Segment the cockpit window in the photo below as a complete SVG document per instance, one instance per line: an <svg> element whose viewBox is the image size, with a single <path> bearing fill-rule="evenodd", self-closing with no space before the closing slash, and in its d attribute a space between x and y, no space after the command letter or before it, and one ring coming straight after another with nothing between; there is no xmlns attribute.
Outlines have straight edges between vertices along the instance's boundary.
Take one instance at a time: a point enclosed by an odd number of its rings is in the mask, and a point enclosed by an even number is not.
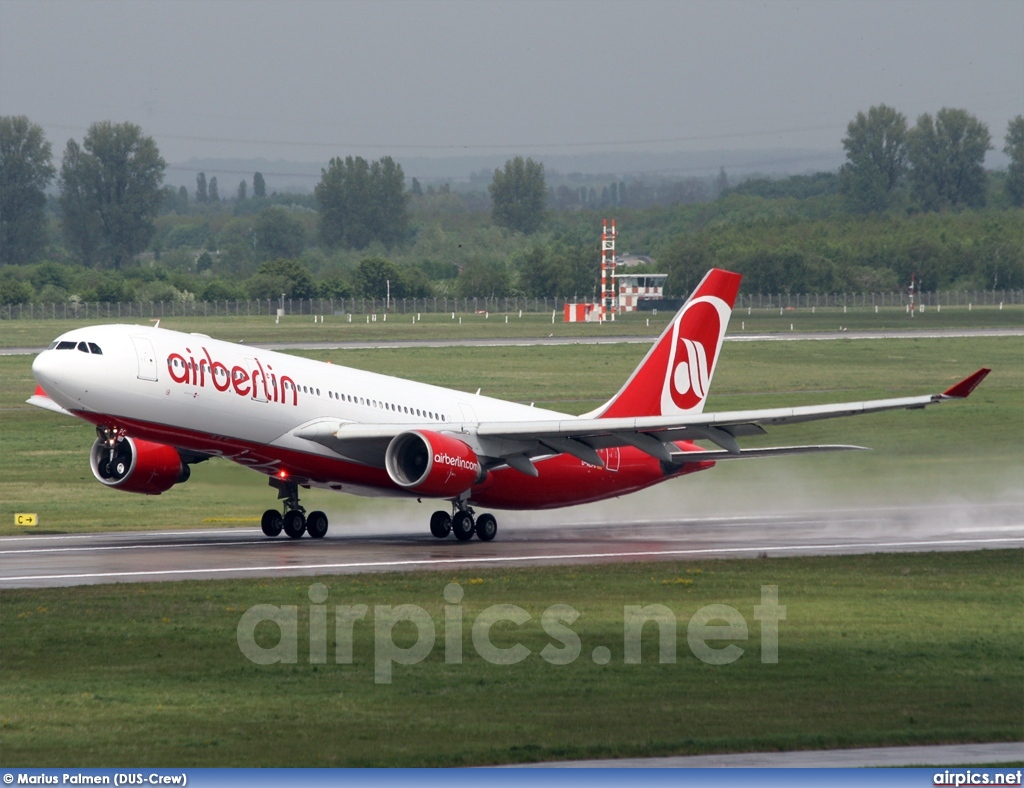
<svg viewBox="0 0 1024 788"><path fill-rule="evenodd" d="M51 344L49 349L68 350L77 349L84 353L89 353L97 355L102 355L102 350L96 343L83 341L78 342L70 341L55 341Z"/></svg>

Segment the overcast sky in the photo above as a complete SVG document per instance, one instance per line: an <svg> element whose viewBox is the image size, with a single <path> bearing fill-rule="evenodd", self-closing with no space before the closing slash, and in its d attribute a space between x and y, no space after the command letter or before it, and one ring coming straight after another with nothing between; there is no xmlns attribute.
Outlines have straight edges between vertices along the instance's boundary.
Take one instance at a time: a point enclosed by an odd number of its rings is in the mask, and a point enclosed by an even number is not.
<svg viewBox="0 0 1024 788"><path fill-rule="evenodd" d="M909 118L947 106L967 109L988 124L996 148L1002 148L1008 119L1024 111L1024 0L735 2L605 2L570 0L551 2L472 2L188 1L0 0L0 115L26 115L44 128L58 159L69 137L81 140L91 122L132 121L153 137L169 163L199 156L325 161L332 156L587 153L608 150L683 150L792 147L837 148L854 113L884 101Z"/></svg>

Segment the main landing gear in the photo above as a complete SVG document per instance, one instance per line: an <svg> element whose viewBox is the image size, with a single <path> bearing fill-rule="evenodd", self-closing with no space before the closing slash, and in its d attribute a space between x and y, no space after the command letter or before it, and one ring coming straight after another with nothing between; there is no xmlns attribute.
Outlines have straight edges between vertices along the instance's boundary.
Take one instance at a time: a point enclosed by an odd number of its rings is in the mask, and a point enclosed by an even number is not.
<svg viewBox="0 0 1024 788"><path fill-rule="evenodd" d="M326 535L329 523L326 514L320 510L307 514L299 502L298 485L293 482L281 482L274 485L275 479L270 482L279 489L279 497L284 499L283 512L272 509L265 511L261 519L261 529L267 537L277 537L283 530L291 539L298 539L306 532L311 538L320 539Z"/></svg>
<svg viewBox="0 0 1024 788"><path fill-rule="evenodd" d="M482 514L474 521L474 510L462 501L454 501L453 506L453 514L451 515L444 511L435 511L430 519L430 530L433 536L443 539L453 532L459 541L467 541L472 539L474 532L481 541L492 541L497 534L497 522L495 517L488 513Z"/></svg>

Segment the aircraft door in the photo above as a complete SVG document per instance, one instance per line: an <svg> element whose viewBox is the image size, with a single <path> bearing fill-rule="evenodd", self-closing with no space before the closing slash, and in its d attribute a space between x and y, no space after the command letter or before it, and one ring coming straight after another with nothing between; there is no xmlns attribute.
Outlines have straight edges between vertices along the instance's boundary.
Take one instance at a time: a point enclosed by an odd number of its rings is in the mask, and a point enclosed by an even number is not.
<svg viewBox="0 0 1024 788"><path fill-rule="evenodd" d="M158 381L156 359L153 347L151 342L148 338L142 337L131 337L132 341L136 351L138 363L138 379L152 381Z"/></svg>

